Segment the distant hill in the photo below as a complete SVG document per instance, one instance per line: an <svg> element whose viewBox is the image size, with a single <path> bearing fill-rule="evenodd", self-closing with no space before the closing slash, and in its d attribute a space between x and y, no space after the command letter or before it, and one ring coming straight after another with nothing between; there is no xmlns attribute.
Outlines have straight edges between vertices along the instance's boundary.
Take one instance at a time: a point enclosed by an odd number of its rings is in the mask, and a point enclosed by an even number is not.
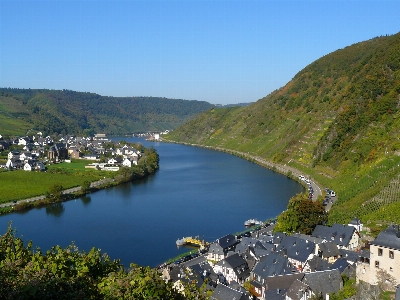
<svg viewBox="0 0 400 300"><path fill-rule="evenodd" d="M253 153L282 164L291 165L311 175L323 185L336 189L339 195L339 204L333 206L329 221L346 222L356 215L369 220L374 219L400 221L400 187L393 185L400 177L400 158L400 34L378 37L338 50L315 61L302 70L287 84L264 98L246 107L215 108L202 114L170 133L169 138L178 141L223 147ZM390 189L393 196L382 194L385 189ZM389 216L389 211L398 212L397 216ZM380 211L384 207L390 206L390 210Z"/></svg>
<svg viewBox="0 0 400 300"><path fill-rule="evenodd" d="M155 97L107 97L92 93L77 92L69 90L23 89L0 88L0 121L5 128L0 127L6 133L25 132L25 130L32 129L49 133L77 133L85 131L100 132L110 134L128 134L141 131L155 131L170 130L175 128L201 112L211 109L213 105L204 101L193 101Z"/></svg>

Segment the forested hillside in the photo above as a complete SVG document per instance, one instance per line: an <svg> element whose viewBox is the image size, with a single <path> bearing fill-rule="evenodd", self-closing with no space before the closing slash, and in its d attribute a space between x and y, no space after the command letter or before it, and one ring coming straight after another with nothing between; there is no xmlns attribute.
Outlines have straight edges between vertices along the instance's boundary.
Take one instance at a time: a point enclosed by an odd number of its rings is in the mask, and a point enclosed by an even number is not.
<svg viewBox="0 0 400 300"><path fill-rule="evenodd" d="M209 109L214 106L204 101L193 101L152 97L107 97L92 93L86 93L67 90L45 90L0 88L0 117L2 134L24 134L30 129L47 133L67 133L100 132L110 134L128 134L141 131L155 131L170 130L175 128L201 112Z"/></svg>
<svg viewBox="0 0 400 300"><path fill-rule="evenodd" d="M399 165L400 161L400 117L399 113L400 97L400 34L379 37L338 50L319 59L302 70L286 85L248 107L216 108L205 112L168 135L171 140L217 146L252 153L280 163L295 167L310 175L324 186L333 188L338 192L339 200L331 209L330 222L346 222L355 216L368 220L390 220L400 222L400 207Z"/></svg>

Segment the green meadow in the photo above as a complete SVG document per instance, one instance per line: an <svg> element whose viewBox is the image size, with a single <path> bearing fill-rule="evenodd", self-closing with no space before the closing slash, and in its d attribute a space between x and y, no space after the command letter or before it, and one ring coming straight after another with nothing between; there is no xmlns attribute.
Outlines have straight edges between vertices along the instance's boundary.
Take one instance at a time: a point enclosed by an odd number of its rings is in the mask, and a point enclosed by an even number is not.
<svg viewBox="0 0 400 300"><path fill-rule="evenodd" d="M114 173L89 169L85 169L85 165L91 162L89 161L73 161L70 163L66 163L56 164L48 166L47 172L29 172L21 170L9 171L4 171L0 172L0 203L5 203L17 200L43 195L48 192L51 186L55 184L61 184L65 189L82 185L84 181L95 181L107 177L112 177Z"/></svg>

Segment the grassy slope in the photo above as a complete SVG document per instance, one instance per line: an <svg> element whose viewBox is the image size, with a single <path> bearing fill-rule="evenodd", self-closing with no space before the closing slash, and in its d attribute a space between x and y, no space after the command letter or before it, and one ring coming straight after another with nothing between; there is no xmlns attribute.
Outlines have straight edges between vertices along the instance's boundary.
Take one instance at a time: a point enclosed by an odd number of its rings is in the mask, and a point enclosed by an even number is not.
<svg viewBox="0 0 400 300"><path fill-rule="evenodd" d="M400 119L399 109L400 97L400 33L394 36L377 38L341 49L314 62L301 71L285 86L253 104L245 108L214 109L202 114L173 132L168 137L173 140L216 146L248 152L284 164L288 164L314 177L318 182L337 191L340 201L331 209L330 222L346 222L356 215L365 221L382 219L400 222L400 215L387 210L389 206L394 209L400 206L397 202L400 189L396 183L399 179Z"/></svg>
<svg viewBox="0 0 400 300"><path fill-rule="evenodd" d="M0 96L0 134L4 135L25 135L32 126L30 120L28 116L29 114L26 108L22 104L21 102L11 97Z"/></svg>

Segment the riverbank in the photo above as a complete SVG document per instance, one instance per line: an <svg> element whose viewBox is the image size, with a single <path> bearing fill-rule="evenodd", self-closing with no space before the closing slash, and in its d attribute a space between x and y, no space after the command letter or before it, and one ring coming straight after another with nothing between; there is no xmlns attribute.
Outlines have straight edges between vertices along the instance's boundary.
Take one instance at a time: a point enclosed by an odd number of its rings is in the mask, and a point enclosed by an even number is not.
<svg viewBox="0 0 400 300"><path fill-rule="evenodd" d="M59 195L50 195L51 192L47 191L42 195L24 199L22 200L14 200L11 202L4 203L0 205L0 214L10 213L10 212L23 210L66 201L77 198L102 189L115 186L124 183L142 179L156 172L159 168L159 157L157 153L154 149L145 149L143 156L145 159L143 163L135 164L131 167L125 167L121 166L121 169L111 178L104 177L103 179L92 182L89 187L78 186L56 192ZM56 184L62 188L62 184L58 183ZM70 176L75 176L72 172ZM85 186L86 179L83 183Z"/></svg>

